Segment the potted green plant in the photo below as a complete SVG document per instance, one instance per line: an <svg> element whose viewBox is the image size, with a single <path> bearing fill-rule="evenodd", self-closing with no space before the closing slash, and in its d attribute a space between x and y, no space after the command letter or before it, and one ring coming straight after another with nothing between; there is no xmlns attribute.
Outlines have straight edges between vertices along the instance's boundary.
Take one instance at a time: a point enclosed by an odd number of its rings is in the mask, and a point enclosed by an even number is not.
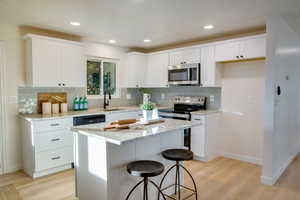
<svg viewBox="0 0 300 200"><path fill-rule="evenodd" d="M155 104L151 102L146 102L148 103L144 103L140 105L140 107L143 111L143 119L144 121L148 121L153 119L153 111L156 107L156 105Z"/></svg>
<svg viewBox="0 0 300 200"><path fill-rule="evenodd" d="M156 105L150 101L150 94L144 94L143 97L143 104L140 105L140 107L143 111L143 120L147 122L148 121L153 119L153 111L156 107Z"/></svg>

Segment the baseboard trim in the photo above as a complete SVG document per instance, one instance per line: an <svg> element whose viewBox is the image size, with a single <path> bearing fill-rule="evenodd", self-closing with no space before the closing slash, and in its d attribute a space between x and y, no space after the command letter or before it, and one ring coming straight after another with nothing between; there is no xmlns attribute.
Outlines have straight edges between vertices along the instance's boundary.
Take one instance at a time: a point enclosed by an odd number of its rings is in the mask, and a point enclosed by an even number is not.
<svg viewBox="0 0 300 200"><path fill-rule="evenodd" d="M224 157L225 157L238 160L251 163L254 164L262 165L262 160L254 157L242 155L240 154L236 154L225 152L220 152L219 154Z"/></svg>
<svg viewBox="0 0 300 200"><path fill-rule="evenodd" d="M285 171L288 167L293 161L298 154L298 152L289 157L286 161L276 172L273 177L263 176L261 176L261 181L263 184L270 185L274 185Z"/></svg>

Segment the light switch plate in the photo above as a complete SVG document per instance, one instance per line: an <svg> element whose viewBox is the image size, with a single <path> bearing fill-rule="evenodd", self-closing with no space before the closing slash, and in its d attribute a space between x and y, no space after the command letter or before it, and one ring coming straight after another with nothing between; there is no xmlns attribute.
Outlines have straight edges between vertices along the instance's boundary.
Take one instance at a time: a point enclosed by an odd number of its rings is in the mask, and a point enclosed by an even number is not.
<svg viewBox="0 0 300 200"><path fill-rule="evenodd" d="M209 98L211 103L213 103L215 100L215 96L211 95L210 98Z"/></svg>
<svg viewBox="0 0 300 200"><path fill-rule="evenodd" d="M165 93L161 93L161 99L165 99Z"/></svg>

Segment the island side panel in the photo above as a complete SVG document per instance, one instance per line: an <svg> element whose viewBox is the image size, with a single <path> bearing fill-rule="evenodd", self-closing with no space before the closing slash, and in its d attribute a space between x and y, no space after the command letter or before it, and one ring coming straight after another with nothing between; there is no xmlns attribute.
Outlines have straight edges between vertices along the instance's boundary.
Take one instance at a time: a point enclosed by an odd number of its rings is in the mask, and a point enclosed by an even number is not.
<svg viewBox="0 0 300 200"><path fill-rule="evenodd" d="M132 176L127 173L126 167L129 162L137 160L155 160L160 162L164 164L166 170L170 167L176 163L166 160L161 156L161 152L167 149L172 148L184 148L184 137L183 130L177 130L161 134L138 139L130 142L127 142L121 145L107 144L108 170L108 196L107 200L125 199L127 194L135 184L139 182L142 178ZM142 186L135 191L135 192L130 199L133 200L138 200L142 199ZM151 186L149 189L149 200L157 200L157 191ZM175 174L173 171L166 179L165 185L169 184L174 183L175 178ZM163 174L156 177L151 178L155 183L159 184ZM174 190L167 192L170 194L174 192ZM182 180L183 182L183 175Z"/></svg>
<svg viewBox="0 0 300 200"><path fill-rule="evenodd" d="M107 200L107 174L108 170L107 167L107 144L105 140L94 137L84 135L80 134L75 134L75 159L76 181L76 196L81 200L85 200L100 199Z"/></svg>

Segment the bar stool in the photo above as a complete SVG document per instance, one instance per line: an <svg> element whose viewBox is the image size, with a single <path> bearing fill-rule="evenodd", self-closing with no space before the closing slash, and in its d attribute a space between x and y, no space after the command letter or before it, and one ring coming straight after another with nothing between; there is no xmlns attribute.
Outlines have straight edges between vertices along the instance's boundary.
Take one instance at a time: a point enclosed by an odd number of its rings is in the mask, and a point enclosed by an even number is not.
<svg viewBox="0 0 300 200"><path fill-rule="evenodd" d="M163 191L172 187L175 186L175 192L176 198L170 196L165 194L164 195L172 199L177 200L181 200L181 188L184 188L192 192L191 194L184 198L184 199L188 199L194 195L196 196L196 200L198 200L197 193L197 188L194 180L191 174L184 166L180 164L180 161L185 161L194 159L193 158L193 152L185 149L169 149L162 152L162 156L167 160L176 161L176 164L174 165L170 168L168 170L164 175L161 181L160 185L161 191ZM180 168L181 168L188 174L191 179L193 183L194 187L193 189L187 187L183 185L181 185L180 178ZM166 177L168 174L174 168L176 168L175 183L168 186L162 189L163 182ZM158 195L158 200L160 199L160 192Z"/></svg>
<svg viewBox="0 0 300 200"><path fill-rule="evenodd" d="M152 177L160 175L164 170L164 165L161 163L156 161L146 160L139 160L141 161L136 161L132 162L127 165L127 169L128 173L134 176L141 177L143 177L143 180L142 180L135 185L128 194L126 198L126 200L128 200L133 191L141 184L144 183L143 198L143 200L148 200L148 183L150 182L156 188L157 188L159 194L163 195L164 200L166 200L164 195L160 189L157 184L147 178Z"/></svg>

